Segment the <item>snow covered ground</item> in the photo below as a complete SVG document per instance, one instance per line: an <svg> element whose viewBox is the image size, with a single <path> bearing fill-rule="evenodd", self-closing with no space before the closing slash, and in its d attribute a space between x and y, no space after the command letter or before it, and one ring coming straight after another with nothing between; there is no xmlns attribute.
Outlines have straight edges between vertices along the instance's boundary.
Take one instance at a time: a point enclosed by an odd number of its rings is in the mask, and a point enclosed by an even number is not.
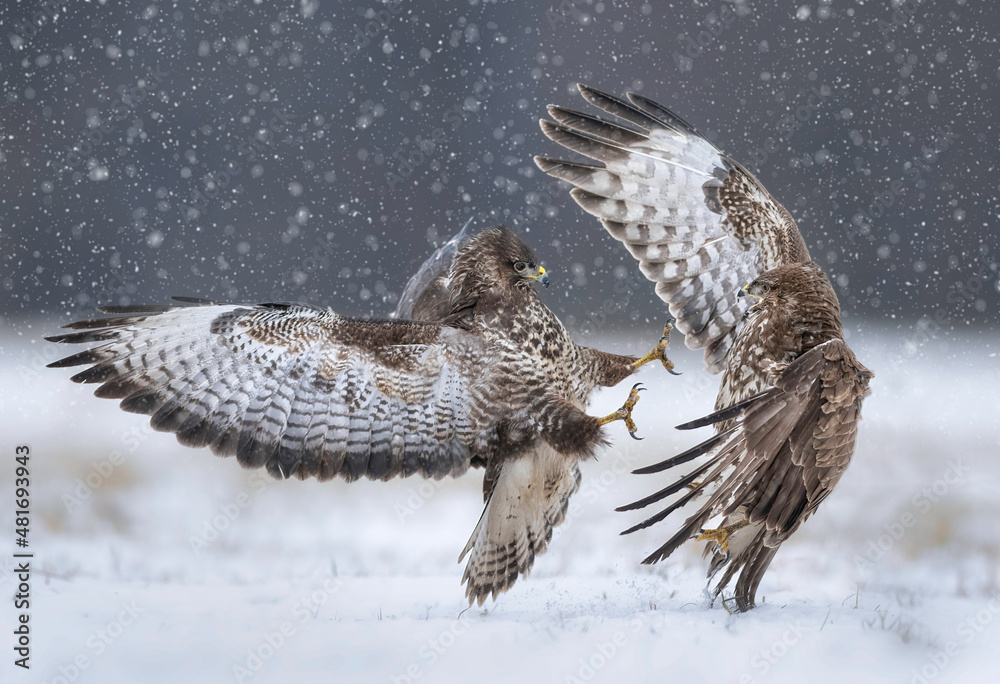
<svg viewBox="0 0 1000 684"><path fill-rule="evenodd" d="M40 368L66 350L28 340L53 330L34 327L4 338L0 370L1 498L5 547L13 550L14 448L23 443L31 446L31 671L13 667L16 579L9 551L1 561L0 680L20 682L677 682L995 682L1000 631L1000 429L1000 366L995 332L944 342L869 330L849 340L860 359L878 374L867 402L855 460L834 494L777 556L762 585L763 604L749 614L731 615L703 594L705 565L694 545L653 568L638 564L680 522L674 518L628 538L616 534L640 518L612 509L652 490L666 478L628 475L629 470L692 445L700 435L674 431L671 426L708 412L718 380L700 372L698 354L675 352L680 379L650 367L640 375L648 388L634 414L646 441L635 442L614 425L615 446L584 468L584 483L569 517L532 573L496 602L466 610L456 559L481 510L480 474L438 483L414 479L389 483L277 482L152 431L144 417L132 415L68 382L69 371ZM628 389L623 386L598 394L592 412L605 413L620 405ZM617 351L644 351L650 341L637 336L596 342Z"/></svg>

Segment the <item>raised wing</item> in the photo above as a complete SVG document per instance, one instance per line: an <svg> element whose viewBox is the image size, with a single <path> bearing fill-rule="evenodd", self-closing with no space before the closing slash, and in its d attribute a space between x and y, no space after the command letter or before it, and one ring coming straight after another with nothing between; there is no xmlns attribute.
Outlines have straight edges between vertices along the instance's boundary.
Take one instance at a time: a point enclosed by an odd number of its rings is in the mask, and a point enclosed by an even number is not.
<svg viewBox="0 0 1000 684"><path fill-rule="evenodd" d="M468 230L472 221L471 217L460 231L434 252L408 281L405 287L392 317L396 319L432 321L444 321L451 312L450 291L450 274L455 256L459 250L472 236Z"/></svg>
<svg viewBox="0 0 1000 684"><path fill-rule="evenodd" d="M100 343L89 349L50 364L54 367L90 365L71 379L85 383L100 383L95 396L120 399L123 410L150 415L156 430L174 432L181 443L193 447L209 446L219 456L235 455L244 468L266 467L273 477L374 479L420 474L436 478L463 473L469 466L470 447L481 427L472 394L490 396L481 385L485 355L481 340L468 332L432 323L351 320L326 310L292 304L226 305L188 300L201 306L109 307L101 310L115 317L69 324L74 331L47 339L65 343Z"/></svg>
<svg viewBox="0 0 1000 684"><path fill-rule="evenodd" d="M544 135L566 148L598 161L600 165L536 157L536 163L544 172L576 185L570 194L584 210L600 218L606 229L627 247L648 279L656 283L656 293L668 304L689 349L705 348L705 361L712 374L721 371L742 315L736 292L763 272L780 265L810 260L808 251L791 216L744 167L720 152L679 116L643 97L629 92L627 102L579 84L580 93L590 103L636 127L632 128L552 105L548 110L554 121L540 121Z"/></svg>
<svg viewBox="0 0 1000 684"><path fill-rule="evenodd" d="M686 430L737 419L731 427L682 454L635 472L654 473L683 464L708 454L710 458L683 477L653 495L617 510L639 509L682 491L684 495L655 515L622 533L629 533L661 521L673 511L695 501L703 501L672 538L643 561L650 564L667 557L717 515L725 516L725 524L746 521L749 525L738 532L740 539L731 557L720 554L713 563L712 574L725 565L729 565L718 585L720 589L742 568L736 594L741 610L751 605L758 583L779 545L793 533L837 484L853 453L862 402L874 374L861 365L844 341L837 338L812 348L784 368L776 368L774 386L738 404L678 427Z"/></svg>

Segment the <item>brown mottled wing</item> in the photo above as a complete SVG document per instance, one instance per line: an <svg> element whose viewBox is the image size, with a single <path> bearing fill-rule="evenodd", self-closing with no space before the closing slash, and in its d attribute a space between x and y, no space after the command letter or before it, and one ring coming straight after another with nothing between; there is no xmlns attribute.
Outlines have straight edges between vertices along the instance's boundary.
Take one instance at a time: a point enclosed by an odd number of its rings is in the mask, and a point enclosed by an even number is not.
<svg viewBox="0 0 1000 684"><path fill-rule="evenodd" d="M794 531L832 490L846 468L853 453L862 402L873 374L859 363L843 339L834 339L813 348L783 368L773 368L774 386L740 403L679 427L689 429L737 419L731 427L683 454L636 472L654 473L712 453L711 457L686 476L653 495L618 510L629 510L643 507L679 492L687 492L667 508L625 532L632 532L658 522L677 509L695 501L705 500L672 538L643 561L649 563L664 559L701 529L710 518L719 515L744 517L759 527L757 539L745 551L732 559L720 586L724 586L732 575L745 566L741 580L750 599L774 551ZM700 483L688 492L687 484Z"/></svg>
<svg viewBox="0 0 1000 684"><path fill-rule="evenodd" d="M635 256L645 277L656 283L656 293L668 304L689 349L703 348L709 372L721 372L743 312L736 300L738 290L764 272L782 264L809 260L807 249L791 216L744 167L721 153L676 114L641 96L629 93L627 102L582 85L578 86L585 100L635 127L627 127L559 107L548 108L555 122L541 120L544 135L565 147L599 162L600 166L536 156L535 161L544 172L578 186L570 193L583 209L601 219L603 226Z"/></svg>
<svg viewBox="0 0 1000 684"><path fill-rule="evenodd" d="M459 474L468 468L470 445L486 417L475 408L471 390L483 373L484 351L480 339L464 331L428 323L349 320L327 310L291 304L221 305L209 303L201 306L108 308L113 318L69 324L75 331L47 339L68 343L100 343L94 347L51 364L55 367L90 365L71 379L78 382L100 383L96 396L120 399L123 410L151 415L151 424L157 430L175 432L180 443L195 447L208 446L219 456L235 455L245 468L265 467L274 477L380 479L417 474L434 477Z"/></svg>

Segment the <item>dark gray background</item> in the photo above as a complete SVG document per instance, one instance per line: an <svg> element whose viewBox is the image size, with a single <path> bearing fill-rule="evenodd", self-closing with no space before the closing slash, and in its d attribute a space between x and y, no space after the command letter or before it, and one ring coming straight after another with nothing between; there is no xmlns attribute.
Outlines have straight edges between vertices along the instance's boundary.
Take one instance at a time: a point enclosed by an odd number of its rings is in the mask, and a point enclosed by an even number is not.
<svg viewBox="0 0 1000 684"><path fill-rule="evenodd" d="M914 343L970 327L982 330L998 324L997 147L997 11L988 3L941 0L892 6L885 2L685 2L646 4L565 0L553 5L468 2L441 8L415 3L232 2L3 3L0 166L4 176L0 230L4 322L17 328L33 317L88 317L100 303L159 302L176 293L233 301L296 300L331 306L343 314L381 316L391 310L408 276L439 242L472 217L479 226L503 221L525 235L554 277L545 298L579 334L661 322L664 310L623 250L568 198L567 188L535 170L533 154L563 154L542 136L536 121L549 103L585 108L573 85L581 81L613 93L635 90L676 110L753 171L794 215L814 256L836 283L849 329L888 325Z"/></svg>

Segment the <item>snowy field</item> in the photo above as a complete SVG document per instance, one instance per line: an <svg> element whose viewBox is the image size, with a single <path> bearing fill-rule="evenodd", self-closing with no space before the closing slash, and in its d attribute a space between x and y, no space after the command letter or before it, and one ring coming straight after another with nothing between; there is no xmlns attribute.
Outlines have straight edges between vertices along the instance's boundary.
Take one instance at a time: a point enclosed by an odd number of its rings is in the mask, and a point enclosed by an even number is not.
<svg viewBox="0 0 1000 684"><path fill-rule="evenodd" d="M37 325L2 339L0 417L4 466L0 469L5 545L12 550L14 448L23 443L31 446L31 673L13 667L16 578L7 552L2 565L2 681L7 682L734 682L996 682L1000 638L1000 361L995 331L944 342L868 330L849 339L859 358L876 372L853 463L834 494L778 554L761 586L762 604L749 614L733 615L704 596L704 563L693 544L659 566L640 566L640 559L667 538L680 517L626 538L616 534L640 518L612 510L662 485L665 477L627 475L627 471L687 447L708 433L680 433L671 427L709 411L718 380L701 373L697 354L673 352L682 378L650 366L639 376L648 388L634 414L645 442L632 442L619 424L611 426L615 445L584 468L584 484L547 554L501 600L467 610L456 560L481 511L480 472L440 484L414 479L389 483L279 482L150 430L146 417L127 414L68 381L70 371L41 369L66 349L27 341L55 330ZM591 341L614 351L644 352L655 336ZM628 387L599 392L591 411L601 415L621 405Z"/></svg>

